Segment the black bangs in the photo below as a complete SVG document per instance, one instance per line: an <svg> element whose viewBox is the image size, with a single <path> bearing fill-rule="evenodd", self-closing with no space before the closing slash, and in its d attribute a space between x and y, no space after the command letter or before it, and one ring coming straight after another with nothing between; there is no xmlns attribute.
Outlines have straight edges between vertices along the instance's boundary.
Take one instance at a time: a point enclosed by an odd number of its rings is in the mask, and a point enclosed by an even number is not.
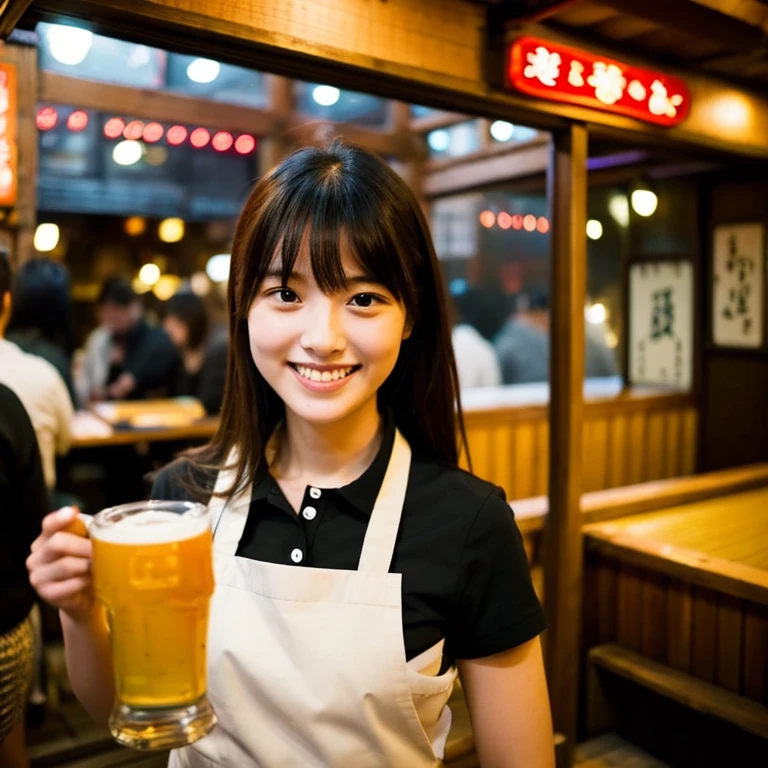
<svg viewBox="0 0 768 768"><path fill-rule="evenodd" d="M265 198L255 225L246 265L242 273L251 287L251 295L245 299L248 306L272 265L279 260L283 281L287 284L303 246L308 244L312 273L320 288L328 294L342 289L347 285L341 255L342 241L349 248L363 275L385 286L396 299L403 302L410 316L415 315L417 274L423 258L420 249L412 246L414 234L420 231L411 209L387 174L382 173L381 164L367 157L349 153L346 147L339 146L321 155L313 150L303 150L294 154L263 182L271 188Z"/></svg>

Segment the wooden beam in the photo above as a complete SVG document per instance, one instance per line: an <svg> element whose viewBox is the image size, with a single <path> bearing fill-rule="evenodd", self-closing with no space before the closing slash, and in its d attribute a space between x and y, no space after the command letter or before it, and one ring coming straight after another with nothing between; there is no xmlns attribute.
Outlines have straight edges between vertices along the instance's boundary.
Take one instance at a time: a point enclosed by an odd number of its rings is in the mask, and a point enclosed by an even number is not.
<svg viewBox="0 0 768 768"><path fill-rule="evenodd" d="M561 766L571 766L576 736L581 606L582 546L580 499L582 487L582 440L585 331L584 311L586 280L587 128L580 124L574 124L567 129L553 133L548 180L548 198L551 206L550 361L550 421L549 510L544 533L545 606L549 627L545 649L545 655L555 731L565 734L567 741L562 753Z"/></svg>
<svg viewBox="0 0 768 768"><path fill-rule="evenodd" d="M9 36L16 26L22 16L32 3L32 0L4 0L0 5L0 39L4 40Z"/></svg>
<svg viewBox="0 0 768 768"><path fill-rule="evenodd" d="M411 131L415 133L428 133L438 129L450 127L456 124L472 119L472 117L462 113L452 112L437 112L437 113L411 119L410 124Z"/></svg>
<svg viewBox="0 0 768 768"><path fill-rule="evenodd" d="M451 162L442 167L435 164L428 167L424 180L423 192L428 197L435 197L533 175L546 173L549 159L548 142L537 140L529 144L513 147L505 147L505 152L484 153L464 159L460 162Z"/></svg>

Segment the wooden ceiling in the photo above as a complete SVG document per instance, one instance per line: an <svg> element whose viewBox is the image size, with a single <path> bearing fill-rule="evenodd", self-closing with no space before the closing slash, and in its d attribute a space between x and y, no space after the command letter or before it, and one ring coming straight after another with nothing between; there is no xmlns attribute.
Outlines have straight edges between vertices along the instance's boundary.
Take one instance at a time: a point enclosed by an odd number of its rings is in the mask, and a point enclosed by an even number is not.
<svg viewBox="0 0 768 768"><path fill-rule="evenodd" d="M590 43L684 69L692 69L734 81L753 90L768 91L768 0L560 0L483 0L508 22L540 22L543 26Z"/></svg>

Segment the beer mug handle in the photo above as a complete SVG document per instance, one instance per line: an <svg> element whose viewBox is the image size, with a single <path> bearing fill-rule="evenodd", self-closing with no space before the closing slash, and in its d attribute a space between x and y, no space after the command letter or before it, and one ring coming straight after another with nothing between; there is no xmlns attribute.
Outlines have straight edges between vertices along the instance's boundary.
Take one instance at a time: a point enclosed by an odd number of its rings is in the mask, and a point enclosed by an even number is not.
<svg viewBox="0 0 768 768"><path fill-rule="evenodd" d="M88 537L88 531L93 520L93 516L79 512L75 506L77 513L76 517L62 530L69 533L84 537Z"/></svg>

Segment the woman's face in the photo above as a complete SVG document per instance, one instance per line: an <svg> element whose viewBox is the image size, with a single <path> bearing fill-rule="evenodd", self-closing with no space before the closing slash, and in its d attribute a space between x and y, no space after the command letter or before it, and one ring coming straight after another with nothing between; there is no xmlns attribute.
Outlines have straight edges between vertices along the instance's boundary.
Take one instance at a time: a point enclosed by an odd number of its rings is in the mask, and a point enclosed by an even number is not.
<svg viewBox="0 0 768 768"><path fill-rule="evenodd" d="M375 407L377 391L391 373L397 361L402 340L408 336L405 309L386 288L365 275L342 239L341 249L342 263L347 279L347 287L328 296L317 285L311 271L307 240L302 247L287 285L282 285L279 255L273 263L250 308L248 320L251 353L258 370L283 401L288 412L304 420L321 424L337 422L370 405Z"/></svg>
<svg viewBox="0 0 768 768"><path fill-rule="evenodd" d="M188 341L188 326L178 317L169 313L163 320L163 327L173 343L178 349L185 349Z"/></svg>

